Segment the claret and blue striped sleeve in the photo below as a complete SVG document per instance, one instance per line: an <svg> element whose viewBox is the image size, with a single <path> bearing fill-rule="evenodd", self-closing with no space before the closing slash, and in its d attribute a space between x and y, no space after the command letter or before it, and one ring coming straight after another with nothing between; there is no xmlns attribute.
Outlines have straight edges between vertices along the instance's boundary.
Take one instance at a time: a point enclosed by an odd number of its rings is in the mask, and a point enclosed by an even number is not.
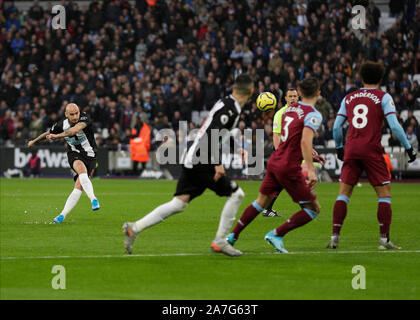
<svg viewBox="0 0 420 320"><path fill-rule="evenodd" d="M395 105L391 96L387 93L383 96L382 103L382 109L384 113L386 119L392 132L406 149L410 149L411 146L402 127L399 123L395 113L396 112Z"/></svg>
<svg viewBox="0 0 420 320"><path fill-rule="evenodd" d="M307 114L304 120L304 125L305 127L309 127L315 131L313 132L316 132L321 124L322 124L322 116L320 112L316 111L315 112L311 112Z"/></svg>

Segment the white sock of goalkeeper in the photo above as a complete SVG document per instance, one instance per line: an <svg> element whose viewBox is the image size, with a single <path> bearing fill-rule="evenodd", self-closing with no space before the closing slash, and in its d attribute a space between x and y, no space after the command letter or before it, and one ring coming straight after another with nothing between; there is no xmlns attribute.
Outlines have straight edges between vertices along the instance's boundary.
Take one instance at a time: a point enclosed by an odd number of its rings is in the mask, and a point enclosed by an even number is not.
<svg viewBox="0 0 420 320"><path fill-rule="evenodd" d="M75 188L68 197L64 207L61 213L64 217L73 209L78 202L82 193L82 191L78 189Z"/></svg>
<svg viewBox="0 0 420 320"><path fill-rule="evenodd" d="M217 231L215 240L224 239L227 235L231 229L232 225L236 218L236 214L240 206L245 195L242 189L238 188L235 192L233 192L226 202L221 214L218 230Z"/></svg>
<svg viewBox="0 0 420 320"><path fill-rule="evenodd" d="M87 174L88 173L83 173L79 175L79 179L80 183L81 184L83 189L91 201L92 201L96 198L94 194L93 187L93 186Z"/></svg>
<svg viewBox="0 0 420 320"><path fill-rule="evenodd" d="M172 200L166 203L159 206L145 216L139 220L134 223L133 229L136 233L143 231L143 230L159 223L163 221L168 217L176 213L182 212L186 207L187 203L175 197Z"/></svg>

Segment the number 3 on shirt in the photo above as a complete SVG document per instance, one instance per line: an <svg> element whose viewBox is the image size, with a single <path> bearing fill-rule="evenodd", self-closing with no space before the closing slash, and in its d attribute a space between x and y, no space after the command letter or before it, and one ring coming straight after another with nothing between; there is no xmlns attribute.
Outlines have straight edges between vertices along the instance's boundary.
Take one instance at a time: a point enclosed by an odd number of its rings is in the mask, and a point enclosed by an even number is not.
<svg viewBox="0 0 420 320"><path fill-rule="evenodd" d="M367 117L366 117L368 112L368 108L367 106L363 104L358 104L353 110L353 115L352 123L353 127L357 129L361 129L365 127L367 125L368 121Z"/></svg>
<svg viewBox="0 0 420 320"><path fill-rule="evenodd" d="M294 118L287 116L286 116L284 120L285 123L282 129L282 132L281 137L280 137L283 142L287 140L289 133L289 132L288 128L290 124L294 119Z"/></svg>

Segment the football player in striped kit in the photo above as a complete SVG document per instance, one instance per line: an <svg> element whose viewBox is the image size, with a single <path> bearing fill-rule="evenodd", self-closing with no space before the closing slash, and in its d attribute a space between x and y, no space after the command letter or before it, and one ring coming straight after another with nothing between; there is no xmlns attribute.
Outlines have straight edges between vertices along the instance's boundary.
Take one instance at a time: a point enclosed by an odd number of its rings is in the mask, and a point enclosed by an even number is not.
<svg viewBox="0 0 420 320"><path fill-rule="evenodd" d="M99 203L94 193L93 186L89 178L93 173L97 166L96 151L96 144L90 118L86 113L80 111L78 106L72 102L65 107L65 114L66 118L53 125L51 129L41 135L28 143L28 147L32 147L36 143L44 139L52 141L64 138L67 144L67 154L69 164L74 174L74 179L75 183L73 191L69 196L62 211L53 221L56 223L62 223L68 214L75 206L78 202L84 189L91 202L93 211L100 209Z"/></svg>
<svg viewBox="0 0 420 320"><path fill-rule="evenodd" d="M211 110L207 118L202 125L194 141L187 151L174 197L168 202L159 206L136 222L127 222L122 226L125 237L124 245L127 253L131 254L133 245L137 236L146 229L163 221L171 215L184 211L190 201L199 196L208 188L215 192L219 196L224 196L228 198L222 211L217 234L211 245L212 252L224 253L229 256L238 256L242 253L230 245L225 238L235 220L236 214L244 197L244 192L238 185L227 176L221 161L221 154L218 159L214 159L212 150L219 147L206 142L210 139L213 130L220 132L224 130L229 131L236 127L239 121L241 110L253 93L254 85L252 78L246 74L241 74L235 80L231 94L217 101Z"/></svg>

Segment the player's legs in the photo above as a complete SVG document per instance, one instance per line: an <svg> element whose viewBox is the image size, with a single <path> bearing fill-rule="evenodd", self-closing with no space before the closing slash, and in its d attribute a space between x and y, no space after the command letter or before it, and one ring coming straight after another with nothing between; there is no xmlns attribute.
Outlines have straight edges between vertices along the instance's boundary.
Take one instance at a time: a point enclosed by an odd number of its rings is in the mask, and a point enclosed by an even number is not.
<svg viewBox="0 0 420 320"><path fill-rule="evenodd" d="M240 206L245 195L242 189L235 182L230 180L227 176L222 176L216 181L214 181L215 170L214 167L210 167L206 170L190 171L191 170L184 169L181 175L181 181L177 188L176 195L188 191L190 195L189 201L202 194L207 187L219 196L228 197L221 214L219 225L216 235L211 244L211 251L218 253L223 253L229 256L239 256L243 254L231 246L226 240L226 236L236 218L236 213Z"/></svg>
<svg viewBox="0 0 420 320"><path fill-rule="evenodd" d="M75 160L72 164L72 166L73 170L77 173L80 184L84 191L91 201L93 210L97 210L100 208L99 205L98 201L94 193L93 186L89 178L87 169L85 164L80 160Z"/></svg>
<svg viewBox="0 0 420 320"><path fill-rule="evenodd" d="M337 248L338 244L339 236L343 223L347 214L347 206L350 200L353 190L354 186L341 182L340 183L339 190L339 194L334 205L333 212L332 231L332 235L331 242L335 242L330 246L326 246L329 248Z"/></svg>
<svg viewBox="0 0 420 320"><path fill-rule="evenodd" d="M228 196L228 197L221 213L220 218L219 224L214 241L224 240L232 227L232 225L236 218L236 214L245 196L244 192L236 183L225 176L221 178L216 183L217 187L214 191L220 196Z"/></svg>
<svg viewBox="0 0 420 320"><path fill-rule="evenodd" d="M272 208L274 204L278 197L278 194L274 196L271 202L268 206L268 207L264 209L263 214L263 216L268 217L277 217L279 216L277 212L274 210Z"/></svg>
<svg viewBox="0 0 420 320"><path fill-rule="evenodd" d="M333 211L332 232L331 238L329 244L328 242L327 248L332 249L338 248L339 238L342 226L347 214L347 207L351 197L353 190L354 186L358 181L363 171L364 167L362 161L355 159L349 159L344 161L341 172L340 179L341 181L339 185L339 194L334 205Z"/></svg>
<svg viewBox="0 0 420 320"><path fill-rule="evenodd" d="M172 200L157 207L140 219L135 222L125 222L123 225L123 231L125 235L124 245L127 253L131 254L133 245L136 238L139 233L163 221L170 216L183 211L191 200L203 193L205 189L201 186L194 184L193 176L191 176L189 172L183 170L179 179L178 180L176 191Z"/></svg>
<svg viewBox="0 0 420 320"><path fill-rule="evenodd" d="M190 196L188 195L181 195L179 196L174 196L172 200L157 207L152 211L142 218L135 222L127 222L123 224L123 231L125 235L124 244L127 253L132 254L132 248L138 234L144 230L153 226L163 221L170 216L176 213L182 212L186 207L188 203Z"/></svg>
<svg viewBox="0 0 420 320"><path fill-rule="evenodd" d="M172 200L157 207L145 216L137 221L133 225L133 231L137 234L150 227L162 222L167 218L172 215L183 211L187 207L189 200L190 195L180 195L178 196L173 196Z"/></svg>
<svg viewBox="0 0 420 320"><path fill-rule="evenodd" d="M386 184L381 186L373 186L376 192L378 197L378 205L377 216L379 224L380 232L380 240L379 249L400 249L399 247L393 244L390 240L390 227L392 218L391 199L391 189L390 182Z"/></svg>
<svg viewBox="0 0 420 320"><path fill-rule="evenodd" d="M377 216L380 228L380 237L389 240L390 227L392 215L391 205L391 201L390 184L382 186L375 186L374 188L377 194L378 200L378 205Z"/></svg>
<svg viewBox="0 0 420 320"><path fill-rule="evenodd" d="M268 241L279 252L287 253L288 251L284 248L283 237L289 232L306 224L316 218L319 213L321 208L315 194L310 190L305 181L305 179L300 173L292 174L282 177L279 176L278 179L284 187L293 200L301 206L301 210L292 215L287 221L277 228L267 233L264 240Z"/></svg>
<svg viewBox="0 0 420 320"><path fill-rule="evenodd" d="M235 191L233 191L227 200L222 211L217 232L215 238L211 244L211 251L218 253L223 253L229 256L238 256L242 255L242 252L232 247L233 243L227 241L226 237L234 222L236 218L236 214L240 206L245 195L242 189L237 186Z"/></svg>
<svg viewBox="0 0 420 320"><path fill-rule="evenodd" d="M282 190L282 186L278 182L275 176L272 171L272 166L268 165L267 167L267 171L261 184L258 196L256 200L250 205L246 208L241 217L238 221L231 234L228 235L227 239L229 243L233 245L239 237L239 235L255 218L265 208L269 206L275 196L279 194Z"/></svg>
<svg viewBox="0 0 420 320"><path fill-rule="evenodd" d="M269 206L272 201L273 197L269 195L265 194L260 191L258 196L256 200L252 204L247 207L238 221L231 234L228 235L228 241L233 245L239 237L240 233L251 223L260 212L264 210L264 208Z"/></svg>
<svg viewBox="0 0 420 320"><path fill-rule="evenodd" d="M69 212L75 207L79 200L83 190L79 180L79 178L77 178L73 190L67 199L67 200L63 209L61 212L54 220L55 223L61 223L66 217Z"/></svg>
<svg viewBox="0 0 420 320"><path fill-rule="evenodd" d="M301 208L303 209L297 212L289 219L283 224L279 227L271 231L266 234L264 239L269 243L279 252L284 253L288 253L284 246L283 238L286 234L292 230L302 226L306 224L316 218L320 211L320 206L316 198L315 200L309 201L301 201Z"/></svg>
<svg viewBox="0 0 420 320"><path fill-rule="evenodd" d="M388 169L382 155L378 155L377 159L366 159L364 162L365 170L367 174L369 181L375 190L378 198L378 205L377 216L380 228L380 238L379 249L401 249L394 245L390 240L390 228L392 216L391 203L391 187Z"/></svg>
<svg viewBox="0 0 420 320"><path fill-rule="evenodd" d="M289 219L282 225L275 229L274 234L277 236L284 237L288 232L304 225L316 218L319 213L321 208L319 203L317 199L307 202L300 202L301 210L297 212Z"/></svg>

